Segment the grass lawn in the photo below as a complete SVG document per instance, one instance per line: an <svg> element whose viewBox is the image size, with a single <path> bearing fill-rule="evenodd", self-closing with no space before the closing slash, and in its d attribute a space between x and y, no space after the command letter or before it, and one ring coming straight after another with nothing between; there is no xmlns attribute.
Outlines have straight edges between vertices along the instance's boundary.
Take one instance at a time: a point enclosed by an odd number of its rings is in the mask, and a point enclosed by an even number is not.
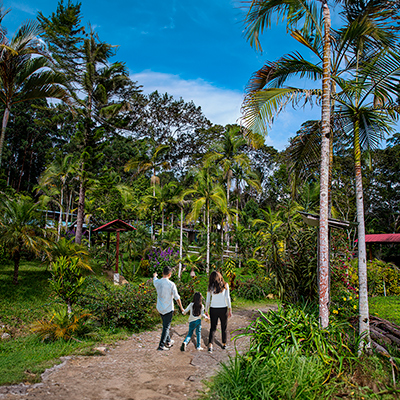
<svg viewBox="0 0 400 400"><path fill-rule="evenodd" d="M400 296L392 296L382 297L370 297L369 302L370 314L390 321L400 326Z"/></svg>
<svg viewBox="0 0 400 400"><path fill-rule="evenodd" d="M97 343L95 339L88 339L81 342L71 341L60 341L52 343L43 343L29 331L31 323L43 317L55 305L55 298L52 297L48 282L51 274L44 265L36 261L28 262L22 260L20 268L19 285L12 285L13 264L0 265L0 333L6 332L11 334L12 338L7 340L0 340L0 385L11 384L23 382L40 382L40 374L46 369L58 363L60 357L71 354L91 354L93 346ZM121 329L112 334L106 331L99 331L97 340L107 344L112 343L127 336L129 334Z"/></svg>

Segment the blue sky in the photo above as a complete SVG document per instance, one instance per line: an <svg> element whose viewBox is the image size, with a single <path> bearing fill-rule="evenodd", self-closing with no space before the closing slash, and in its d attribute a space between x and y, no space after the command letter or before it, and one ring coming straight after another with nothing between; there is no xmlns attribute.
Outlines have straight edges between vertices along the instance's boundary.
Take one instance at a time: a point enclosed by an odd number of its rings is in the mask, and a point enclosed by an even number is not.
<svg viewBox="0 0 400 400"><path fill-rule="evenodd" d="M143 86L143 91L149 93L155 90L168 93L178 98L182 97L185 101L193 101L213 123L222 125L238 122L244 89L252 73L263 66L264 60L273 60L284 54L294 50L295 41L286 34L284 27L276 27L264 34L262 40L263 54L252 49L243 37L243 21L246 11L238 0L155 0L151 1L125 0L81 0L84 23L90 23L99 35L100 39L114 45L119 45L116 60L125 62L133 79ZM280 150L284 149L288 142L288 138L293 136L306 119L319 118L320 110L315 106L313 110L293 110L289 108L278 116L268 134L265 142ZM57 0L3 0L3 7L12 9L3 22L11 35L20 24L28 19L35 19L39 10L47 17L57 9Z"/></svg>

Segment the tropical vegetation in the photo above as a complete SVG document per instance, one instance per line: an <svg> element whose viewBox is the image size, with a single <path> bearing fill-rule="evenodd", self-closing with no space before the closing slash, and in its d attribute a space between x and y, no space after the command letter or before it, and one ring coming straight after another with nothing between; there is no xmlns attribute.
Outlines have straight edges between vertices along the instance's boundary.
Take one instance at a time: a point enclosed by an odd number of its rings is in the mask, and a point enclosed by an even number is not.
<svg viewBox="0 0 400 400"><path fill-rule="evenodd" d="M214 389L210 398L222 399L281 398L328 398L334 395L347 396L353 387L360 399L373 394L354 378L358 373L371 378L374 365L380 365L378 389L389 396L396 393L392 370L379 353L397 365L400 354L397 346L388 346L370 322L373 317L399 324L400 318L384 308L387 303L397 304L400 279L400 249L394 245L366 245L366 233L400 233L400 136L397 132L400 65L396 2L392 1L342 1L332 29L329 2L252 0L249 4L244 33L250 44L260 50L262 35L276 16L283 19L292 38L305 49L269 61L250 78L245 97L243 125L217 126L206 118L198 105L156 91L146 95L138 82L133 82L123 61L115 61L116 47L100 39L93 26L83 27L80 3L60 2L54 13L24 24L10 40L3 24L0 30L0 108L4 116L0 139L0 289L8 300L0 299L0 351L11 343L4 369L11 364L13 353L28 345L51 350L39 368L65 353L56 343L68 343L68 351L85 351L99 338L121 337L127 332L149 329L159 320L154 307L156 292L149 278L169 265L185 306L197 291L205 292L211 269L220 270L231 287L233 302L273 299L281 304L278 311L260 315L244 332L251 344L249 352L232 358L210 384ZM321 105L321 120L305 121L283 152L266 145L263 139L273 118L287 106ZM7 375L1 383L21 381L29 355L22 358L15 380Z"/></svg>

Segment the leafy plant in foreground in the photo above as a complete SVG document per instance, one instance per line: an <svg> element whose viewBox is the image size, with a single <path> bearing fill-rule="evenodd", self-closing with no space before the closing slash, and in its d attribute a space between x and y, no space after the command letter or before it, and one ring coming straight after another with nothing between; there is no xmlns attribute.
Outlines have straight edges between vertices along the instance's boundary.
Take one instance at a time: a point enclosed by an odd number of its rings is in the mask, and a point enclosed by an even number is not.
<svg viewBox="0 0 400 400"><path fill-rule="evenodd" d="M67 307L63 307L53 311L51 318L44 318L32 324L31 330L39 336L44 341L54 341L59 339L66 340L66 341L78 337L82 337L86 336L92 332L94 328L92 321L90 319L92 315L88 313L78 314L68 312Z"/></svg>
<svg viewBox="0 0 400 400"><path fill-rule="evenodd" d="M81 275L81 269L79 266L80 259L76 257L69 259L65 257L61 257L51 264L52 272L52 277L50 280L50 286L61 299L65 301L68 307L68 312L71 312L71 305L76 302L81 289L84 283L86 278Z"/></svg>

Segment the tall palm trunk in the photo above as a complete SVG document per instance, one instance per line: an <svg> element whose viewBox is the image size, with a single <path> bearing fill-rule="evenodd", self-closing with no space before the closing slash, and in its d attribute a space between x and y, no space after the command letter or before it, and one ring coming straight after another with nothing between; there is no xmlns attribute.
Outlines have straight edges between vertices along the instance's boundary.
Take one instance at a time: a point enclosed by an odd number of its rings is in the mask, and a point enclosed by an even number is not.
<svg viewBox="0 0 400 400"><path fill-rule="evenodd" d="M328 224L329 212L329 144L330 126L331 101L330 49L330 27L331 25L329 8L325 0L323 5L324 27L323 74L322 88L323 92L322 97L321 136L322 136L321 151L320 186L320 210L319 233L319 252L318 256L319 266L319 319L321 328L326 328L329 323L329 228Z"/></svg>
<svg viewBox="0 0 400 400"><path fill-rule="evenodd" d="M8 103L5 108L3 116L1 133L0 138L0 166L1 166L3 150L5 139L6 128L8 123L10 112L10 107Z"/></svg>
<svg viewBox="0 0 400 400"><path fill-rule="evenodd" d="M207 229L207 244L206 263L206 274L209 275L210 259L210 207L209 202L207 199L206 205L207 223L206 221Z"/></svg>
<svg viewBox="0 0 400 400"><path fill-rule="evenodd" d="M227 184L227 205L229 209L230 196L230 192L231 180L232 171L230 170L228 171ZM226 220L226 227L227 231L226 235L227 239L227 249L229 252L230 242L230 237L229 230L230 232L229 221L229 217L227 213ZM223 254L223 250L222 248L222 252Z"/></svg>
<svg viewBox="0 0 400 400"><path fill-rule="evenodd" d="M359 138L359 124L357 120L355 123L354 136L355 166L356 201L358 230L358 266L359 288L359 334L364 336L364 342L360 345L369 349L370 345L369 318L368 291L367 284L367 268L366 255L365 232L364 210L363 193L361 162L361 148Z"/></svg>
<svg viewBox="0 0 400 400"><path fill-rule="evenodd" d="M179 254L180 262L179 260L178 278L180 279L182 271L182 264L183 248L183 207L181 207L181 211L180 230L180 239Z"/></svg>
<svg viewBox="0 0 400 400"><path fill-rule="evenodd" d="M63 204L64 198L63 200L64 194L64 190L62 186L60 196L60 207L58 223L57 232L57 240L61 239L60 238L62 221L62 216Z"/></svg>
<svg viewBox="0 0 400 400"><path fill-rule="evenodd" d="M14 252L13 261L14 259L14 269L13 284L16 285L20 282L18 282L19 270L20 258L21 256L19 251L15 251L17 252Z"/></svg>
<svg viewBox="0 0 400 400"><path fill-rule="evenodd" d="M81 244L83 232L84 211L85 195L86 189L83 181L81 181L79 191L79 197L77 215L76 233L75 236L75 243Z"/></svg>
<svg viewBox="0 0 400 400"><path fill-rule="evenodd" d="M161 227L162 238L164 235L164 228L165 214L164 207L162 210L162 229Z"/></svg>

